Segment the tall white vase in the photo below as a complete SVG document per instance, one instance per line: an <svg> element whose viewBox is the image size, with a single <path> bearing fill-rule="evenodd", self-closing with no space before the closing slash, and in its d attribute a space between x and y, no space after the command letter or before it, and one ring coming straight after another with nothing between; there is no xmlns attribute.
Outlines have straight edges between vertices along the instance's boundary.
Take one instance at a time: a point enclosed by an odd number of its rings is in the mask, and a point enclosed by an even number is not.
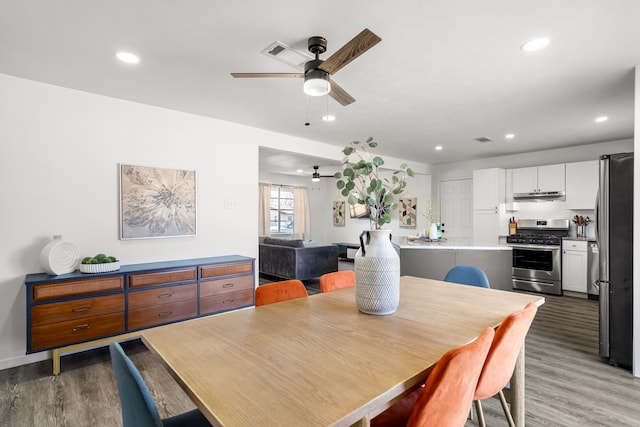
<svg viewBox="0 0 640 427"><path fill-rule="evenodd" d="M363 232L360 236L360 248L354 258L356 281L356 303L359 310L364 313L376 315L387 315L395 312L399 304L400 291L399 287L400 281L400 258L391 242L391 230L371 230Z"/></svg>
<svg viewBox="0 0 640 427"><path fill-rule="evenodd" d="M432 240L438 240L438 236L437 223L431 223L429 231L429 238Z"/></svg>

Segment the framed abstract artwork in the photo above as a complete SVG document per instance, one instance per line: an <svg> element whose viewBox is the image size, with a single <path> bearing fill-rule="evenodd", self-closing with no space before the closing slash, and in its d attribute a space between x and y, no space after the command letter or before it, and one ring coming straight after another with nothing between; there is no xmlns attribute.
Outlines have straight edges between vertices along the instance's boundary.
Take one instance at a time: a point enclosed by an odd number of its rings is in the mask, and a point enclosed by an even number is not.
<svg viewBox="0 0 640 427"><path fill-rule="evenodd" d="M416 220L417 198L413 197L408 197L399 199L399 228L405 228L416 229Z"/></svg>
<svg viewBox="0 0 640 427"><path fill-rule="evenodd" d="M120 164L120 236L121 240L132 239L196 236L196 183L194 170L174 169L150 167Z"/></svg>
<svg viewBox="0 0 640 427"><path fill-rule="evenodd" d="M345 217L346 213L345 204L346 202L343 200L337 200L333 202L333 225L337 227L345 227Z"/></svg>

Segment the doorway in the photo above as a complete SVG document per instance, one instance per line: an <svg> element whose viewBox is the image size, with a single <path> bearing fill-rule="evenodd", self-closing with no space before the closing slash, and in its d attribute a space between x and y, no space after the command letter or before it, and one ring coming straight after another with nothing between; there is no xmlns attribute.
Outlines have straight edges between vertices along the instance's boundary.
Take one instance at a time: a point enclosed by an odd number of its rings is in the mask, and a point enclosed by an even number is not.
<svg viewBox="0 0 640 427"><path fill-rule="evenodd" d="M440 182L440 217L446 231L445 237L452 239L472 239L472 189L473 179L458 179L456 180L448 180Z"/></svg>

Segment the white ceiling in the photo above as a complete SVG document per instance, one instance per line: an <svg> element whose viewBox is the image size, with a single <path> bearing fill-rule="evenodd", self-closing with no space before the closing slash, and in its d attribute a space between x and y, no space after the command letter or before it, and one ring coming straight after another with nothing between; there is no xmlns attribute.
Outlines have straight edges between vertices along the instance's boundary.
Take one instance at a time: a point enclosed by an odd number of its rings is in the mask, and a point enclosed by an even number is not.
<svg viewBox="0 0 640 427"><path fill-rule="evenodd" d="M380 143L379 153L434 164L630 138L633 134L634 65L640 64L640 0L408 0L397 2L363 0L308 2L293 1L131 0L0 0L0 72L43 82L240 123L343 147L348 141L374 136ZM334 75L333 79L357 100L345 108L328 97L308 98L302 93L302 79L232 79L230 72L298 72L294 68L259 53L276 40L305 52L307 37L320 34L329 40L326 58L366 27L381 37L382 41ZM525 40L544 35L553 38L547 49L527 54L518 48ZM140 55L141 63L132 67L114 59L115 51L126 50ZM326 123L319 118L328 111L338 116L336 122ZM488 136L495 141L480 144L473 138ZM593 123L598 115L610 116L606 123ZM516 133L514 140L504 140L505 133ZM445 148L435 153L436 144Z"/></svg>

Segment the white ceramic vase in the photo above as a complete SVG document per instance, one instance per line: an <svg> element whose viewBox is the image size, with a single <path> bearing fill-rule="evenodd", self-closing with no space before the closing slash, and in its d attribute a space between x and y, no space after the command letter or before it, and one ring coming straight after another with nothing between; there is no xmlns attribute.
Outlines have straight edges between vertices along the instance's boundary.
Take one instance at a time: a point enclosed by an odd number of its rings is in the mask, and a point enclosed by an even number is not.
<svg viewBox="0 0 640 427"><path fill-rule="evenodd" d="M78 266L80 261L79 249L72 243L63 241L61 236L54 234L53 240L46 245L42 250L40 254L40 259L41 265L45 272L51 275L59 275L74 272Z"/></svg>
<svg viewBox="0 0 640 427"><path fill-rule="evenodd" d="M438 236L437 223L431 223L429 230L429 239L434 240L438 240L439 237Z"/></svg>
<svg viewBox="0 0 640 427"><path fill-rule="evenodd" d="M354 258L356 281L356 303L359 310L364 313L376 315L386 315L394 313L399 305L400 291L400 258L391 241L391 230L370 230L362 233L360 237L360 248Z"/></svg>

